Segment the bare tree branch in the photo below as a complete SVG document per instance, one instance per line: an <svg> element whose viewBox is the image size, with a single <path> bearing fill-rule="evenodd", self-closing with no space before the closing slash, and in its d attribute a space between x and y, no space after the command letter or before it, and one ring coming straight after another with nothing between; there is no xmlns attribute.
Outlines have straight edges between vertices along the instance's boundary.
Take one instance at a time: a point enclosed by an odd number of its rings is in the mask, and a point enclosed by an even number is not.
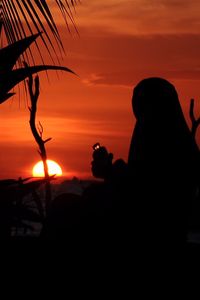
<svg viewBox="0 0 200 300"><path fill-rule="evenodd" d="M191 99L190 104L190 106L189 113L192 125L191 130L191 132L194 138L195 138L196 133L197 129L200 124L200 117L197 119L195 118L194 113L194 99Z"/></svg>
<svg viewBox="0 0 200 300"><path fill-rule="evenodd" d="M48 209L51 201L51 189L49 173L48 174L47 155L45 146L45 142L46 143L52 139L50 138L43 140L42 137L43 131L43 127L40 122L37 130L36 125L36 121L37 103L39 96L39 89L40 85L38 76L34 77L34 81L32 76L30 76L28 80L28 89L30 97L31 105L29 108L30 112L30 122L29 120L31 130L34 137L39 147L38 151L40 155L43 162L45 178L46 180L45 190L46 192L46 213Z"/></svg>

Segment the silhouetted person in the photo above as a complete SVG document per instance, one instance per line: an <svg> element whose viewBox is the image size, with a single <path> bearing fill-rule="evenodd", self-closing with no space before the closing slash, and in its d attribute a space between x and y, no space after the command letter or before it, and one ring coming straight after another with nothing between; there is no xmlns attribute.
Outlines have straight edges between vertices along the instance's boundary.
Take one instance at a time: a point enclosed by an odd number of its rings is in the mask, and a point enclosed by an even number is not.
<svg viewBox="0 0 200 300"><path fill-rule="evenodd" d="M129 173L130 177L133 182L135 191L131 190L137 202L134 210L138 210L137 219L143 229L142 233L148 237L152 241L157 242L179 244L183 243L186 238L186 231L188 219L192 204L198 184L199 172L199 151L184 118L179 101L177 93L173 85L164 79L158 78L149 78L141 81L134 89L132 101L133 111L136 118L136 124L134 130L130 147L128 162Z"/></svg>
<svg viewBox="0 0 200 300"><path fill-rule="evenodd" d="M161 78L148 78L143 80L134 88L132 102L133 112L136 118L136 123L131 142L128 160L127 170L122 161L121 176L118 168L116 168L118 161L114 163L112 169L110 166L105 181L108 181L109 177L111 182L121 177L122 181L116 180L116 186L115 202L112 209L116 208L115 219L115 226L124 238L132 242L145 244L151 247L166 247L173 248L183 246L186 240L186 232L188 220L193 200L197 189L199 178L199 151L184 118L179 101L177 93L173 85L167 81ZM92 163L93 174L97 166L95 158ZM115 169L119 171L114 180Z"/></svg>

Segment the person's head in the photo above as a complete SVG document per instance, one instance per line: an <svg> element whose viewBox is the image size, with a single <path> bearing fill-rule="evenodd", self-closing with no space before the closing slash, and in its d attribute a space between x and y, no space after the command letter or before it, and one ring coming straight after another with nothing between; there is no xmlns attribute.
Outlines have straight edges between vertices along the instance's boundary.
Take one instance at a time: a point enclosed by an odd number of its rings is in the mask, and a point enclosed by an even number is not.
<svg viewBox="0 0 200 300"><path fill-rule="evenodd" d="M145 121L145 123L154 122L158 123L159 122L166 122L171 123L175 122L181 118L183 118L183 116L177 93L175 87L171 83L164 79L155 77L147 78L139 82L135 88L133 92L132 103L133 111L137 121L141 122Z"/></svg>
<svg viewBox="0 0 200 300"><path fill-rule="evenodd" d="M137 121L134 130L129 153L129 162L140 159L141 160L148 159L161 159L161 158L170 160L183 157L189 159L193 156L198 156L198 148L192 136L183 114L176 89L170 82L164 79L155 77L151 77L142 80L136 85L133 92L132 103L133 111Z"/></svg>

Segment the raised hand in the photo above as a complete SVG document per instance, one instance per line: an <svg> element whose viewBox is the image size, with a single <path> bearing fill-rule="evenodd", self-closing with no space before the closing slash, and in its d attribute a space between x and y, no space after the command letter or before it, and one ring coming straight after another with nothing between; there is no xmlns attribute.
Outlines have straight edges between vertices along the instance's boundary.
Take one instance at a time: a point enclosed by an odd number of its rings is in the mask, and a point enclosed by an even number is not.
<svg viewBox="0 0 200 300"><path fill-rule="evenodd" d="M94 177L99 178L106 179L109 177L112 170L112 165L113 155L112 153L108 153L107 149L99 144L100 143L96 143L93 147L94 152L93 153L93 160L91 164L92 166L92 172Z"/></svg>

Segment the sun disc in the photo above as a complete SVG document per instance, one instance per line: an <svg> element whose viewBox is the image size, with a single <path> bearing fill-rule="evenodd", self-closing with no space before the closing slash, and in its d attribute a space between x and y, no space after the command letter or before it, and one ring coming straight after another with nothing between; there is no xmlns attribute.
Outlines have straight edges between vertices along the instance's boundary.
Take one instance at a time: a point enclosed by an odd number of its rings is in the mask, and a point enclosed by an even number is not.
<svg viewBox="0 0 200 300"><path fill-rule="evenodd" d="M61 176L62 176L62 170L60 166L55 161L51 160L47 160L48 171L50 176L52 175ZM32 173L34 177L44 177L44 174L43 163L44 162L40 161L39 162L35 164L32 170Z"/></svg>

